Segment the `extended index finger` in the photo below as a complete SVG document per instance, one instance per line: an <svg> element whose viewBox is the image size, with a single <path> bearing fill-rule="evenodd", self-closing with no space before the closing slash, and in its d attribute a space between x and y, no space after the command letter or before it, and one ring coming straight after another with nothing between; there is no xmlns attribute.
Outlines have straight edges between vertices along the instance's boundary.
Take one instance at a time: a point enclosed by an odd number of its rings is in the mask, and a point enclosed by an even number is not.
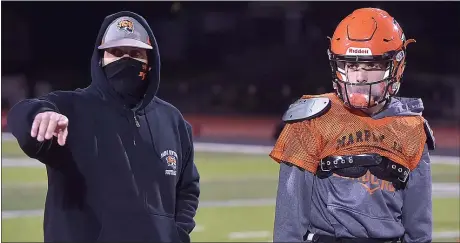
<svg viewBox="0 0 460 243"><path fill-rule="evenodd" d="M31 131L31 135L32 137L36 137L37 135L39 126L42 119L42 118L41 114L38 114L35 118L32 124Z"/></svg>
<svg viewBox="0 0 460 243"><path fill-rule="evenodd" d="M61 116L58 121L58 125L60 126L64 126L68 125L68 121L69 122L67 117L65 115L61 115Z"/></svg>
<svg viewBox="0 0 460 243"><path fill-rule="evenodd" d="M44 141L45 137L46 130L47 130L50 119L50 115L48 114L45 116L43 116L40 122L38 130L37 141L42 142Z"/></svg>

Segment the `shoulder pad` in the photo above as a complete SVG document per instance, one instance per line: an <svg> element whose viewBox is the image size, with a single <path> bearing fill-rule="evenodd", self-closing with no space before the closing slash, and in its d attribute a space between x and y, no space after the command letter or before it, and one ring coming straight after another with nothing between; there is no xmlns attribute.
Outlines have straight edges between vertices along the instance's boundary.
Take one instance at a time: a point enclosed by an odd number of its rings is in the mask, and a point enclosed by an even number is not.
<svg viewBox="0 0 460 243"><path fill-rule="evenodd" d="M300 121L314 118L322 115L328 111L331 106L331 102L329 98L323 97L316 97L312 98L302 98L290 105L289 109L285 113L282 118L284 122L296 122Z"/></svg>
<svg viewBox="0 0 460 243"><path fill-rule="evenodd" d="M435 142L435 138L433 132L428 123L424 118L424 129L427 137L427 141L426 141L429 150L434 150L436 146Z"/></svg>

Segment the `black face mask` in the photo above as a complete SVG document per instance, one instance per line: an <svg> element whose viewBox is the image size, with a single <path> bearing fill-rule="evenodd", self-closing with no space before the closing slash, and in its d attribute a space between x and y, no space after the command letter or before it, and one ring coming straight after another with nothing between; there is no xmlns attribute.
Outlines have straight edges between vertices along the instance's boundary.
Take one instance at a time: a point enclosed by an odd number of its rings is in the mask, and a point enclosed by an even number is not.
<svg viewBox="0 0 460 243"><path fill-rule="evenodd" d="M130 58L123 58L113 62L105 66L104 69L107 79L113 88L123 101L123 102L131 108L135 106L142 100L146 93L149 83L147 76L147 64L137 60Z"/></svg>

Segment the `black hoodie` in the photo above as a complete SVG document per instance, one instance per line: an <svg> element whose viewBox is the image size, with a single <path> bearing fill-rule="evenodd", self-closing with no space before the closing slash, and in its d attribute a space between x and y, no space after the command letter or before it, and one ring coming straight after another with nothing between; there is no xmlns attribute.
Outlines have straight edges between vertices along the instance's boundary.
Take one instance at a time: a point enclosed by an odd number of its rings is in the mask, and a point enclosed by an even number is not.
<svg viewBox="0 0 460 243"><path fill-rule="evenodd" d="M48 191L46 199L44 221L44 241L88 242L92 241L119 242L190 242L189 234L195 226L194 218L198 205L199 191L199 175L194 162L194 158L191 127L175 107L155 96L159 86L160 62L157 43L153 34L145 19L131 12L119 12L105 18L97 37L91 64L92 84L87 88L74 91L57 91L36 99L23 100L14 106L8 116L8 124L22 149L29 157L37 159L46 165L48 176ZM138 20L148 32L154 49L149 53L149 64L152 68L148 75L150 83L146 96L138 107L132 110L125 108L109 84L100 65L101 53L97 48L107 27L112 21L121 16L129 16ZM59 146L55 137L51 141L39 142L30 136L31 125L35 115L44 111L53 111L66 115L69 120L67 143L63 146Z"/></svg>

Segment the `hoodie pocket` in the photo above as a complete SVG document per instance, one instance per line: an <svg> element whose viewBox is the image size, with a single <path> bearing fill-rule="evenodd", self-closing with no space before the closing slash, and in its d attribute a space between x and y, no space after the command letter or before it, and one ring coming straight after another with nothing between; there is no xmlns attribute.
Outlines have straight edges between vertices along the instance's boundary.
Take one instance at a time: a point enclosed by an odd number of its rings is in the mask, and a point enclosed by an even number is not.
<svg viewBox="0 0 460 243"><path fill-rule="evenodd" d="M144 204L148 213L153 221L154 226L157 230L159 232L160 238L165 240L158 240L161 242L167 242L172 240L174 242L181 242L176 222L175 221L174 214L172 214L165 212L164 208L160 207L154 207L148 203L148 193L144 191Z"/></svg>
<svg viewBox="0 0 460 243"><path fill-rule="evenodd" d="M402 200L400 192L394 190L390 183L379 179L368 173L360 178L347 178L334 175L329 178L329 186L327 203L327 207L331 214L338 218L351 217L358 221L365 221L371 219L389 221L395 221L399 211L402 206Z"/></svg>
<svg viewBox="0 0 460 243"><path fill-rule="evenodd" d="M183 242L179 234L178 230L177 225L173 216L153 213L149 211L152 221L154 221L153 224L158 235L158 242Z"/></svg>
<svg viewBox="0 0 460 243"><path fill-rule="evenodd" d="M132 214L126 214L125 216L114 219L110 219L110 222L106 222L107 225L103 225L96 241L99 242L182 242L174 218L168 215L157 214L147 211L139 212L138 215Z"/></svg>
<svg viewBox="0 0 460 243"><path fill-rule="evenodd" d="M102 236L103 238L104 229L103 224L99 232L98 236L96 240L96 242L101 242Z"/></svg>

